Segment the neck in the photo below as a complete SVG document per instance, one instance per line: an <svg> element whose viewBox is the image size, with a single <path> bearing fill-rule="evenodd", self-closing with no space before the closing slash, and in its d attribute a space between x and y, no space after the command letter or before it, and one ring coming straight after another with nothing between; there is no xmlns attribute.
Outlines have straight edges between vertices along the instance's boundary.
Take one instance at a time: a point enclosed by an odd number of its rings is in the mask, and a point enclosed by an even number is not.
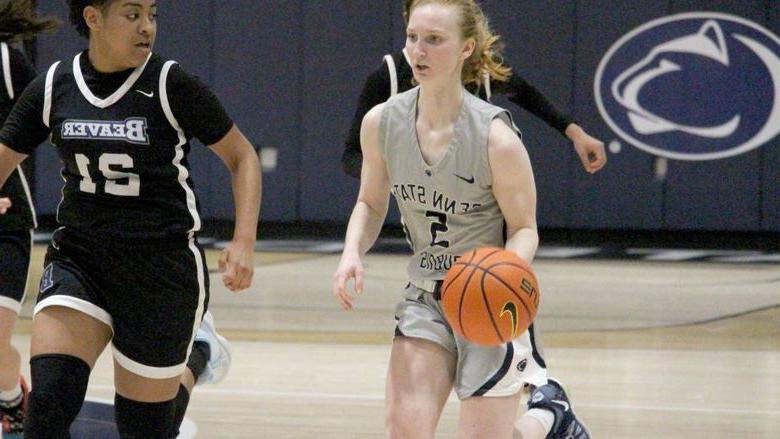
<svg viewBox="0 0 780 439"><path fill-rule="evenodd" d="M459 116L464 96L463 87L458 77L458 81L449 81L443 84L427 84L420 87L418 105L418 120L425 121L426 124L432 127L453 125Z"/></svg>
<svg viewBox="0 0 780 439"><path fill-rule="evenodd" d="M102 73L111 73L126 70L127 68L114 61L111 56L109 48L102 44L98 39L93 37L89 42L89 61L95 70Z"/></svg>

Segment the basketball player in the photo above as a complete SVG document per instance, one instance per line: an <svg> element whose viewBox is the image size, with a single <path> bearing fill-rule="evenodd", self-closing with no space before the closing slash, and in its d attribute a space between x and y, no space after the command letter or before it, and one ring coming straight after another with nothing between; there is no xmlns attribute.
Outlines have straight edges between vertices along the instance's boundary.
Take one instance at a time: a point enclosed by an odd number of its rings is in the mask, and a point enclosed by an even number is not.
<svg viewBox="0 0 780 439"><path fill-rule="evenodd" d="M28 86L0 132L0 187L14 168L49 134L63 163L64 193L58 209L58 227L49 246L34 316L30 358L32 385L24 434L30 438L64 438L83 401L91 368L110 340L114 359L116 424L122 438L174 438L189 397L182 382L197 329L214 329L209 317L203 318L208 304L207 272L203 252L195 239L201 223L188 165L189 139L196 136L223 160L232 174L236 219L233 240L219 259L226 287L235 292L249 287L253 272L252 261L260 199L260 164L254 149L233 123L213 93L176 64L152 53L156 35L157 2L153 0L69 0L71 19L78 32L89 39L89 50L54 64Z"/></svg>
<svg viewBox="0 0 780 439"><path fill-rule="evenodd" d="M452 333L438 301L441 281L456 255L476 247L501 245L532 262L538 243L535 216L535 186L529 158L508 112L475 97L464 89L463 84L479 82L485 70L494 78L506 79L511 70L501 64L496 41L479 6L472 0L415 0L410 7L406 47L419 86L369 110L360 129L363 158L360 193L348 226L344 251L333 281L333 292L345 310L353 308L354 298L346 284L354 278L356 294L363 292L363 256L375 241L387 211L390 192L396 197L415 254L408 264L409 283L396 310L397 325L392 348L386 388L386 420L391 437L433 437L439 417L452 388L461 400L458 437L510 438L512 434L524 381L537 386L529 404L530 411L517 422L517 435L523 438L589 438L586 428L577 420L559 383L547 380L542 356L535 346L533 327L511 343L498 347L478 346Z"/></svg>
<svg viewBox="0 0 780 439"><path fill-rule="evenodd" d="M591 136L568 116L559 112L551 102L537 89L527 82L514 71L505 79L501 79L486 77L479 87L475 83L467 84L467 90L490 102L492 94L506 95L510 101L533 114L555 129L572 142L585 170L592 174L597 172L606 164L607 160L603 142ZM359 138L361 122L368 111L397 93L409 90L414 86L412 68L409 63L409 54L405 49L392 55L385 55L382 65L368 76L362 90L348 136L345 142L345 149L342 156L342 165L345 173L359 179L362 155ZM408 21L409 9L413 0L404 0L403 11L404 19Z"/></svg>
<svg viewBox="0 0 780 439"><path fill-rule="evenodd" d="M25 288L29 274L32 231L36 224L35 211L31 202L29 186L21 167L17 167L11 174L6 184L0 191L0 274L0 412L3 436L20 435L23 430L25 400L28 392L27 385L20 373L20 356L18 351L11 343L11 336L24 299ZM37 33L53 30L57 24L55 20L36 16L30 0L7 0L0 3L0 49L1 59L0 90L0 120L5 120L15 101L36 74L33 66L22 53L10 44L33 38Z"/></svg>

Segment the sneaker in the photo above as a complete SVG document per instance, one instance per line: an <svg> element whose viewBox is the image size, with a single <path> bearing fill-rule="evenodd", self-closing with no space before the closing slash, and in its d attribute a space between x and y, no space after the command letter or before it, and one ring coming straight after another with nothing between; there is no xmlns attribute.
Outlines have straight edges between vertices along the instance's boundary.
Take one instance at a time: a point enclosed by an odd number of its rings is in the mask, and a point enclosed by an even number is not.
<svg viewBox="0 0 780 439"><path fill-rule="evenodd" d="M555 420L552 429L545 439L590 439L590 434L587 428L576 416L571 406L563 385L558 381L552 378L548 378L548 383L533 390L528 402L528 409L536 408L548 410L554 413Z"/></svg>
<svg viewBox="0 0 780 439"><path fill-rule="evenodd" d="M22 391L22 399L17 405L10 407L0 407L0 416L2 416L2 437L6 439L17 438L22 438L23 432L23 425L29 397L29 388L23 376L20 376L20 384Z"/></svg>
<svg viewBox="0 0 780 439"><path fill-rule="evenodd" d="M204 315L203 319L195 337L195 341L201 341L209 343L210 355L206 367L198 378L197 384L217 383L223 380L229 371L231 363L231 352L229 342L223 337L217 334L212 314L208 310Z"/></svg>

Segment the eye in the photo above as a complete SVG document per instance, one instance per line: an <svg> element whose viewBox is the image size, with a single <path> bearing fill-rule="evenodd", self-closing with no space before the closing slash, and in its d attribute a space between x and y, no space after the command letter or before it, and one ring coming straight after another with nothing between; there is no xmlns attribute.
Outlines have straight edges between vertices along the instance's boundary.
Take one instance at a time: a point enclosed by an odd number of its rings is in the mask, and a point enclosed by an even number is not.
<svg viewBox="0 0 780 439"><path fill-rule="evenodd" d="M427 38L428 42L432 44L436 44L440 43L442 39L441 38L439 35L432 35Z"/></svg>
<svg viewBox="0 0 780 439"><path fill-rule="evenodd" d="M136 13L131 13L126 15L126 17L129 19L127 20L133 21L137 19L138 19L139 15Z"/></svg>
<svg viewBox="0 0 780 439"><path fill-rule="evenodd" d="M407 36L407 40L413 42L414 42L417 40L417 36L416 34L408 33Z"/></svg>

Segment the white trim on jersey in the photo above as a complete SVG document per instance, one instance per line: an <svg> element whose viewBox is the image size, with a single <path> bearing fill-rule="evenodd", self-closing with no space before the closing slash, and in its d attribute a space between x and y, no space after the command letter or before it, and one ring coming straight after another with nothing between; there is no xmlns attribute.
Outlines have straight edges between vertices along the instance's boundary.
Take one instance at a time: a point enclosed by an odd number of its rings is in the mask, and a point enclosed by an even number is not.
<svg viewBox="0 0 780 439"><path fill-rule="evenodd" d="M390 86L391 90L390 97L395 96L398 92L398 84L397 71L395 63L393 59L392 55L389 54L384 56L384 60L387 66L390 79Z"/></svg>
<svg viewBox="0 0 780 439"><path fill-rule="evenodd" d="M190 238L188 247L192 252L195 258L198 283L199 287L198 306L195 313L195 320L193 326L193 330L187 350L186 360L190 356L196 334L200 326L206 311L205 308L205 301L206 293L205 278L207 270L203 263L202 255L195 244L194 238Z"/></svg>
<svg viewBox="0 0 780 439"><path fill-rule="evenodd" d="M2 55L2 61L3 75L7 93L10 99L13 100L15 96L12 82L12 78L10 64L10 56L8 47L7 43L3 42L0 45L0 51Z"/></svg>
<svg viewBox="0 0 780 439"><path fill-rule="evenodd" d="M110 327L113 333L112 319L109 313L96 305L87 301L71 296L59 294L48 297L37 303L34 309L33 316L49 306L61 306L79 311L89 316L94 318Z"/></svg>
<svg viewBox="0 0 780 439"><path fill-rule="evenodd" d="M0 296L0 308L4 308L12 311L19 315L19 311L20 312L24 298L23 296L21 303L11 298L3 296ZM28 277L29 275L29 269L28 271Z"/></svg>
<svg viewBox="0 0 780 439"><path fill-rule="evenodd" d="M150 53L142 65L136 68L120 87L112 94L105 99L101 99L95 96L88 87L83 76L80 65L81 52L74 57L72 68L75 79L79 89L84 97L93 105L102 109L109 107L121 99L132 87L143 72L152 54Z"/></svg>
<svg viewBox="0 0 780 439"><path fill-rule="evenodd" d="M197 210L196 199L194 192L187 184L187 179L189 176L189 170L180 163L184 157L184 152L182 147L186 142L186 137L178 122L172 112L168 98L167 91L167 77L171 67L177 62L175 61L167 61L164 65L160 74L159 85L159 89L160 99L163 111L168 121L177 132L179 142L175 147L175 155L172 163L179 170L178 179L180 184L185 191L188 209L193 219L193 227L189 231L190 233L201 229L201 220Z"/></svg>
<svg viewBox="0 0 780 439"><path fill-rule="evenodd" d="M51 65L46 75L44 95L44 103L42 115L42 119L44 124L47 128L50 128L50 121L52 100L53 84L53 80L54 74L57 68L60 63L60 60Z"/></svg>
<svg viewBox="0 0 780 439"><path fill-rule="evenodd" d="M23 171L21 166L17 166L17 171L19 175L23 189L27 198L33 221L33 229L38 227L37 219L37 215L32 201L32 197L26 177Z"/></svg>

